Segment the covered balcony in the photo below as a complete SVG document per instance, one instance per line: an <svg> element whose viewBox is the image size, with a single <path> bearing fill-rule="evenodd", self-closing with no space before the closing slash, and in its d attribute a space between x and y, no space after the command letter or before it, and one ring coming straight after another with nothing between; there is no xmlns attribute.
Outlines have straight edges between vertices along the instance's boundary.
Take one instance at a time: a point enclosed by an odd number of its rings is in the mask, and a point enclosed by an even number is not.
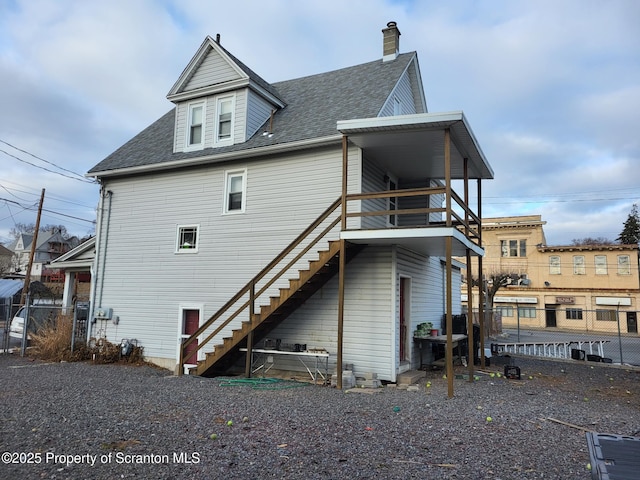
<svg viewBox="0 0 640 480"><path fill-rule="evenodd" d="M349 120L338 122L338 129L343 135L343 176L340 240L342 244L341 259L345 256L345 243L372 245L398 245L424 255L444 258L446 263L446 329L448 337L446 347L446 368L449 387L449 397L453 396L452 286L453 282L453 256L466 258L467 286L472 284L472 257L477 257L478 271L482 271L481 204L481 183L483 179L493 179L493 173L462 111ZM341 385L342 331L344 304L344 263L339 269L338 353L338 381ZM349 153L350 144L360 148L361 174L359 186L349 185L350 176ZM476 180L477 195L474 208L471 204L469 191L471 180ZM469 345L473 345L473 328L470 315L467 327ZM470 349L469 378L473 378L473 356L477 354ZM480 351L484 352L484 336L480 335ZM480 331L484 331L480 314ZM462 190L456 193L454 186Z"/></svg>
<svg viewBox="0 0 640 480"><path fill-rule="evenodd" d="M473 255L483 255L480 235L481 180L493 178L493 172L478 144L462 112L452 112L349 120L338 122L338 129L343 135L343 207L341 239L354 243L400 245L426 255L446 257L447 238L452 241L452 256L464 257L469 249ZM346 194L355 187L348 184L347 150L350 143L362 150L362 183L358 194ZM470 205L470 180L476 180L477 198L474 206Z"/></svg>

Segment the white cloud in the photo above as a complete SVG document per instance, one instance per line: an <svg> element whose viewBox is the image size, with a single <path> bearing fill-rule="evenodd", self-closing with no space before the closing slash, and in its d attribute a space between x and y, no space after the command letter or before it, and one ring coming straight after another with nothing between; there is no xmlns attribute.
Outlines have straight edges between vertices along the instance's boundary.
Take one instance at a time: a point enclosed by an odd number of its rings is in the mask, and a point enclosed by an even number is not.
<svg viewBox="0 0 640 480"><path fill-rule="evenodd" d="M430 111L464 110L497 178L483 183L487 216L540 213L546 221L548 241L562 244L584 236L606 236L620 229L633 202L640 202L640 147L637 132L637 113L640 108L640 34L640 1L612 0L605 3L576 0L496 0L489 2L463 1L360 0L348 2L333 0L297 2L282 0L214 2L207 0L114 0L107 2L84 0L16 0L0 4L0 78L7 79L0 94L4 114L0 117L0 138L72 170L84 172L172 107L165 96L206 35L222 34L222 45L268 81L272 82L335 69L380 58L382 45L381 29L391 20L399 22L402 52L417 50ZM0 153L1 184L9 177L17 184L32 185L30 196L36 199L43 185L52 196L62 199L72 190L84 196L78 203L91 206L98 202L95 188L27 167ZM0 241L14 221L0 202ZM60 199L52 207L65 209L71 206ZM82 206L80 218L89 212Z"/></svg>

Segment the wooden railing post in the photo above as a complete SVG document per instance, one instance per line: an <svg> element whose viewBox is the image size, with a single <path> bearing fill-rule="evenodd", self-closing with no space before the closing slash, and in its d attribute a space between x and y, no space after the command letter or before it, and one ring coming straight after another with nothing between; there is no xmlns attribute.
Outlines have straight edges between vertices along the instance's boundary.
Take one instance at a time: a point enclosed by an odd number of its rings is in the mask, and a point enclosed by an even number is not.
<svg viewBox="0 0 640 480"><path fill-rule="evenodd" d="M463 166L464 172L464 183L463 187L464 191L464 210L465 214L464 218L465 228L465 236L469 238L469 220L470 222L469 208L470 198L469 200L468 177L468 158L465 157L463 160L464 164Z"/></svg>
<svg viewBox="0 0 640 480"><path fill-rule="evenodd" d="M471 252L468 247L466 250L466 263L467 267L466 272L467 294L467 322L468 344L467 348L469 357L468 364L468 370L469 382L474 382L474 364L477 353L474 348L473 316L472 301L472 273Z"/></svg>
<svg viewBox="0 0 640 480"><path fill-rule="evenodd" d="M445 186L446 196L445 200L446 208L446 226L451 228L452 222L452 196L451 194L452 190L451 179L452 175L451 168L450 139L450 129L446 128L444 131L444 150Z"/></svg>
<svg viewBox="0 0 640 480"><path fill-rule="evenodd" d="M338 281L339 291L338 320L337 345L337 359L336 363L337 373L337 388L342 390L342 374L343 364L342 360L343 352L344 315L344 310L345 294L344 296L345 284L346 247L344 238L340 240L339 275Z"/></svg>
<svg viewBox="0 0 640 480"><path fill-rule="evenodd" d="M452 252L453 238L449 235L446 240L446 327L447 335L445 360L446 366L446 372L448 387L448 397L450 398L454 396L453 377L453 355L452 322ZM461 348L459 344L457 348Z"/></svg>
<svg viewBox="0 0 640 480"><path fill-rule="evenodd" d="M338 319L336 373L337 377L336 382L338 389L342 389L343 377L342 379L343 365L343 336L345 288L346 247L345 242L341 237L340 241L339 272L339 277L338 281L339 291ZM341 232L347 229L347 203L348 181L348 137L343 134L342 141L342 153L343 157L342 174L341 217Z"/></svg>
<svg viewBox="0 0 640 480"><path fill-rule="evenodd" d="M245 363L245 377L250 379L252 372L252 363L253 333L253 322L255 311L255 281L252 280L250 287L249 320L249 332L247 336L247 349Z"/></svg>
<svg viewBox="0 0 640 480"><path fill-rule="evenodd" d="M485 329L484 306L485 299L484 292L483 265L483 257L478 255L478 268L479 288L478 292L480 336L480 350L481 368L485 368ZM482 238L482 188L481 179L477 179L477 197L478 201L477 210L477 215L479 220L478 231L479 238L478 240L480 248L484 248Z"/></svg>
<svg viewBox="0 0 640 480"><path fill-rule="evenodd" d="M184 339L182 338L180 339L179 360L178 371L175 373L179 376L182 376L184 372Z"/></svg>

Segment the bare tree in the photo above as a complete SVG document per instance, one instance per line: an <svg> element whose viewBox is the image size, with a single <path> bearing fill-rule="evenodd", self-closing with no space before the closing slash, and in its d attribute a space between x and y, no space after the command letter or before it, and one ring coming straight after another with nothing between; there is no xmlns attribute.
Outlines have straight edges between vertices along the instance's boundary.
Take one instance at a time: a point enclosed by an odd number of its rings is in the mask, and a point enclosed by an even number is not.
<svg viewBox="0 0 640 480"><path fill-rule="evenodd" d="M487 335L492 336L500 332L495 320L494 305L494 299L500 289L505 288L510 285L517 285L523 274L515 272L499 270L501 271L494 271L484 274L482 280L476 277L473 280L473 285L483 289L485 300L485 312L489 312L490 316L490 320L487 326L488 330Z"/></svg>
<svg viewBox="0 0 640 480"><path fill-rule="evenodd" d="M0 278L11 271L12 261L12 255L0 255Z"/></svg>
<svg viewBox="0 0 640 480"><path fill-rule="evenodd" d="M595 238L589 237L579 239L572 239L572 246L591 245L611 245L617 243L613 241L604 237L599 237Z"/></svg>
<svg viewBox="0 0 640 480"><path fill-rule="evenodd" d="M18 222L15 226L10 229L9 234L14 240L18 238L21 234L27 234L32 235L35 230L35 223L31 223L27 224ZM66 226L62 225L57 225L49 224L40 227L39 230L41 232L49 232L53 231L58 232L61 234L63 238L67 239L69 236Z"/></svg>

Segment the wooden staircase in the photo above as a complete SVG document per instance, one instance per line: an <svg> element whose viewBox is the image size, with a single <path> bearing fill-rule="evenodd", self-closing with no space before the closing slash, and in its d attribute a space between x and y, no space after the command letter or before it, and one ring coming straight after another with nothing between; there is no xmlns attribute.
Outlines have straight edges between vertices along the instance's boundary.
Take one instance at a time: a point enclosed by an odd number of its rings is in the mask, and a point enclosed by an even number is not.
<svg viewBox="0 0 640 480"><path fill-rule="evenodd" d="M330 241L328 250L319 251L317 260L309 261L309 269L300 270L297 278L289 279L289 287L280 289L280 296L271 296L269 304L260 306L259 312L253 314L250 321L241 321L241 327L232 331L232 336L223 339L223 343L215 345L214 352L207 352L205 360L198 361L197 367L193 368L190 373L203 376L214 376L224 374L244 353L239 351L241 347L246 347L249 334L253 333L253 342L257 342L262 339L308 299L338 272L340 251L340 241ZM346 243L346 261L350 261L364 246Z"/></svg>
<svg viewBox="0 0 640 480"><path fill-rule="evenodd" d="M185 365L196 364L197 352L214 340L230 332L231 336L224 338L222 343L215 345L213 351L205 353L205 359L197 361L197 365L189 369L189 373L206 376L213 376L224 373L243 355L239 348L251 346L262 339L338 272L341 252L341 241L331 240L330 236L336 237L336 229L342 223L341 202L340 197L280 253L213 315L181 344L177 374L183 374ZM344 242L345 262L349 262L364 246ZM322 242L329 247L325 250L321 250L314 257L312 249ZM267 297L277 292L277 282L285 283L288 277L288 287L279 289L279 295ZM305 260L309 262L306 270L295 270ZM236 330L229 330L237 325Z"/></svg>

